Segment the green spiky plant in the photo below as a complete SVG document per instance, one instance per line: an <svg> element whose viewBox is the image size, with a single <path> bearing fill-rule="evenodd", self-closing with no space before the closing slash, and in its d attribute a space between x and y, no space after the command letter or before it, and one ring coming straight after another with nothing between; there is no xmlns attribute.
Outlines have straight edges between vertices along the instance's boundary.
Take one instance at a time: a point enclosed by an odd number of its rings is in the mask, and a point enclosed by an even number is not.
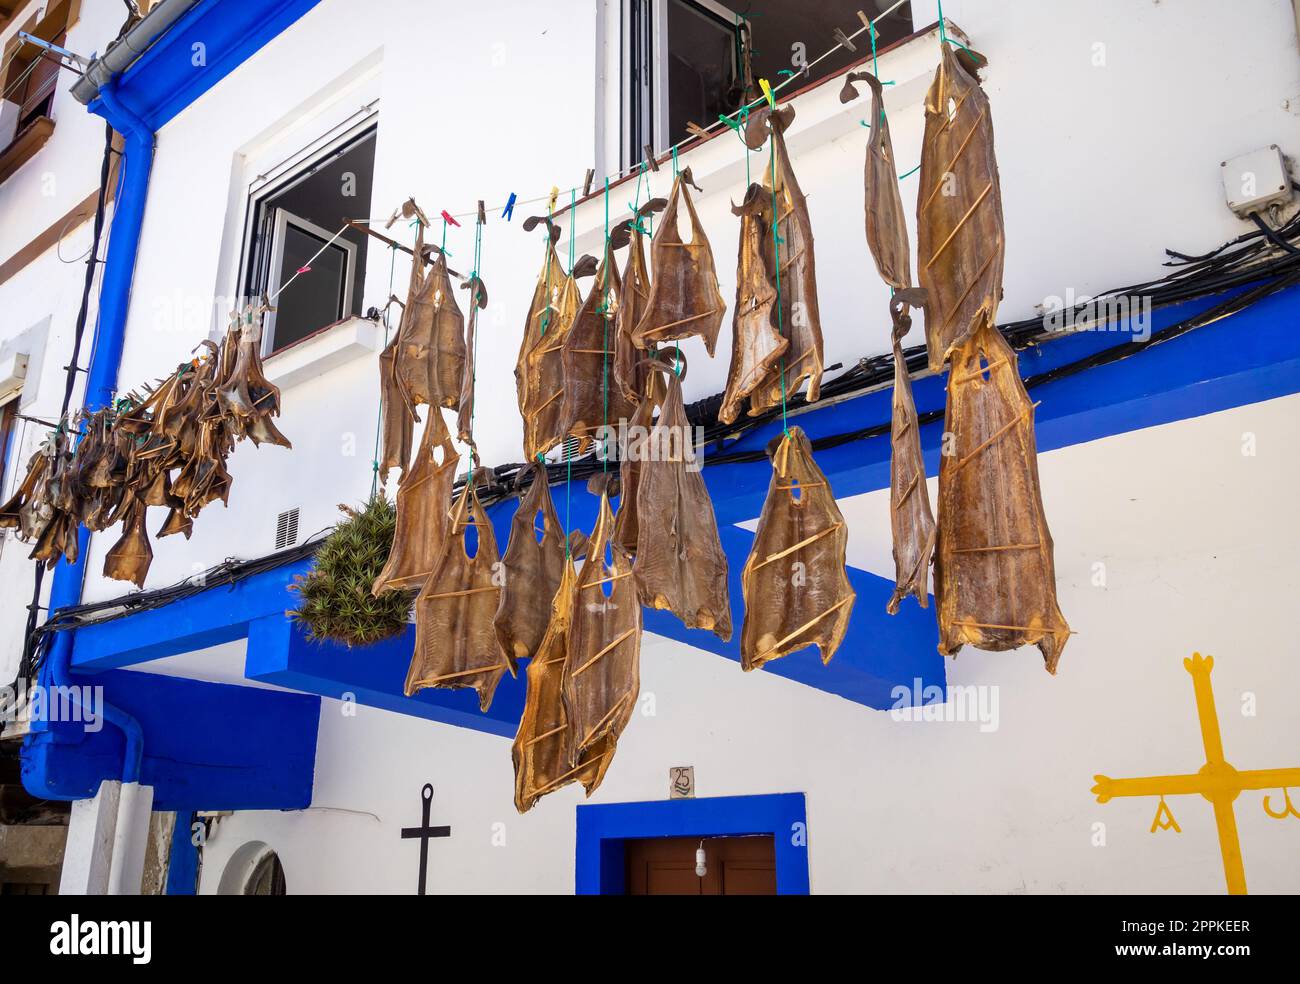
<svg viewBox="0 0 1300 984"><path fill-rule="evenodd" d="M316 552L314 566L305 576L299 576L290 588L300 594L302 601L298 609L287 612L288 617L304 623L310 640L331 640L350 646L366 646L404 632L412 600L411 592L389 591L376 598L371 593L372 585L386 563L393 543L396 521L396 508L381 495L375 495L359 511L340 504L344 517Z"/></svg>

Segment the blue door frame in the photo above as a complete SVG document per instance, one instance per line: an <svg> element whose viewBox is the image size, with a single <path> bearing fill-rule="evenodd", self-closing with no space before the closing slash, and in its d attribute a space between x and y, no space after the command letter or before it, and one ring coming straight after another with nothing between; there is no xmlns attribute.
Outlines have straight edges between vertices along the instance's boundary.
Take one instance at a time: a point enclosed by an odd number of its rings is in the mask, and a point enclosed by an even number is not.
<svg viewBox="0 0 1300 984"><path fill-rule="evenodd" d="M774 838L777 894L809 895L808 836L804 793L773 794L606 804L584 804L577 807L575 890L578 895L623 894L625 890L624 846L627 840L663 837L709 837L771 834Z"/></svg>

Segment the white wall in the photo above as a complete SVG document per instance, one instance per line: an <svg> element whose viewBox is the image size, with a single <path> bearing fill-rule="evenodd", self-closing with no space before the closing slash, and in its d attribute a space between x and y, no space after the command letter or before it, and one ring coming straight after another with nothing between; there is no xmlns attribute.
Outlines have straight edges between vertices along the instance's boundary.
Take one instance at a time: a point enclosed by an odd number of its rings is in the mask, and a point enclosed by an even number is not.
<svg viewBox="0 0 1300 984"><path fill-rule="evenodd" d="M644 687L657 695L658 716L631 725L601 800L661 799L669 765L695 763L702 795L803 790L808 794L814 890L1218 891L1222 884L1208 805L1193 799L1170 802L1185 833L1151 836L1148 801L1097 806L1087 792L1094 771L1120 775L1195 769L1202 760L1183 659L1196 647L1219 658L1215 678L1229 759L1242 768L1285 765L1300 733L1283 700L1297 688L1287 617L1297 584L1294 524L1287 524L1298 447L1292 398L1043 455L1043 489L1056 543L1062 607L1076 630L1055 681L1042 672L1038 655L965 653L951 666L953 682L1000 686L1001 729L985 736L972 724L911 724L671 642L646 639ZM310 140L321 91L353 99L346 82L378 57L379 131L372 217L414 194L433 215L579 183L596 156L595 81L600 63L594 0L433 5L412 0L373 0L362 18L343 0L326 0L161 131L121 375L125 387L166 374L211 330L214 298L231 292L248 158L291 127ZM1222 205L1218 161L1272 142L1300 154L1294 106L1300 83L1292 8L1283 0L1252 0L1227 17L1213 0L1052 4L955 0L944 8L987 56L1008 230L1005 320L1028 316L1045 295L1095 291L1160 275L1164 246L1200 253L1246 230ZM434 890L571 890L574 789L554 795L524 819L513 816L508 742L372 710L346 720L327 707L321 726L315 806L374 812L381 820L330 810L233 816L207 850L204 888L238 844L259 838L282 853L291 890L411 890L416 852L396 831L417 820L421 784L436 785L435 820L453 825L453 842L430 846ZM295 450L238 448L230 509L212 506L197 519L194 538L156 541L150 588L232 556L257 556L271 550L276 512L298 504L304 536L334 521L335 505L365 496L378 397L374 359L362 359L285 390L281 426ZM817 238L827 362L851 361L886 347L886 296L863 245L861 200L866 98L841 108L834 81L799 99L791 140ZM520 204L513 224L489 217L482 271L493 301L482 324L478 440L487 464L520 458L511 373L541 247L519 224L539 206ZM706 190L697 202L730 299L736 227L726 205L744 191L742 146L729 134L684 157ZM46 257L0 288L1 332L21 331L52 313L56 332L70 330L80 269ZM929 39L882 58L897 158L910 167L919 152L922 99L937 53ZM1253 793L1237 803L1248 878L1253 891L1295 891L1300 875L1289 827L1266 820ZM5 652L12 655L30 567L10 542L1 556ZM846 502L855 557L878 557L888 531L878 494ZM692 342L688 400L721 390L730 336L711 363ZM77 149L78 200L93 187L101 128L89 119ZM6 242L13 213L36 232L64 208L0 198ZM126 589L98 575L112 532L93 537L86 597L113 597ZM604 203L593 201L576 215L580 252L597 250ZM64 357L46 358L39 412L57 411L59 367ZM388 296L384 249L372 250L366 305ZM454 266L470 256L469 225L448 236ZM1260 434L1260 457L1238 460L1242 430ZM1089 846L1093 821L1108 823L1109 848ZM1091 587L1091 564L1109 564L1109 589ZM1240 716L1241 692L1259 695L1259 716ZM489 847L495 822L506 823L508 848ZM1106 44L1106 66L1092 66L1096 42ZM654 192L666 193L669 170L655 177Z"/></svg>
<svg viewBox="0 0 1300 984"><path fill-rule="evenodd" d="M1197 795L1167 799L1183 832L1148 833L1157 803L1148 797L1099 805L1089 791L1096 773L1119 777L1195 772L1204 761L1190 679L1181 662L1195 650L1216 657L1213 682L1227 759L1240 770L1300 766L1300 721L1292 707L1300 676L1290 653L1300 531L1287 521L1300 446L1300 397L1290 397L1042 454L1042 481L1056 547L1061 606L1075 630L1055 678L1047 676L1036 648L1001 654L965 650L948 665L949 683L995 689L997 730L984 731L978 722L916 722L870 709L666 639L646 636L642 653L642 694L652 696L655 716L632 719L596 803L665 799L670 765L694 764L700 796L801 791L807 795L811 881L814 892L1221 893L1224 885L1211 806ZM225 820L204 854L203 891L213 891L231 853L250 840L262 840L280 853L290 892L413 892L418 850L398 829L419 822L419 789L427 781L436 788L432 822L452 825L452 838L431 843L430 892L572 892L577 786L558 791L521 818L513 812L510 741L365 708L349 718L328 700L322 708L313 808L305 812L237 814ZM1300 886L1295 826L1264 815L1261 793L1245 793L1235 807L1250 891L1294 894ZM846 501L854 557L876 556L887 534L884 492ZM1096 561L1106 564L1106 586L1092 583ZM1255 435L1257 455L1241 454L1245 433ZM1225 517L1222 527L1194 536L1213 517ZM1094 846L1097 823L1104 824L1105 847Z"/></svg>

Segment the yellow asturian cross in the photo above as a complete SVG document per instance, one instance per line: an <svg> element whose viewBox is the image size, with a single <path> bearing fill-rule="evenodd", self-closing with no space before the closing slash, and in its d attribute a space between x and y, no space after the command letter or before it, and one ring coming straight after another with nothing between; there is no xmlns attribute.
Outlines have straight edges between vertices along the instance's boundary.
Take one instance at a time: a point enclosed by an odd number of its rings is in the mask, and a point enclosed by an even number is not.
<svg viewBox="0 0 1300 984"><path fill-rule="evenodd" d="M1206 761L1199 771L1193 774L1116 779L1097 774L1092 789L1099 803L1105 803L1114 797L1158 796L1160 800L1152 832L1159 828L1181 832L1164 800L1164 796L1199 794L1213 804L1228 894L1246 895L1246 882L1233 804L1242 791L1282 788L1284 804L1280 811L1273 811L1268 795L1262 800L1266 814L1276 819L1300 816L1290 798L1288 786L1300 786L1300 768L1240 771L1225 760L1210 678L1215 660L1195 653L1183 663L1192 678Z"/></svg>

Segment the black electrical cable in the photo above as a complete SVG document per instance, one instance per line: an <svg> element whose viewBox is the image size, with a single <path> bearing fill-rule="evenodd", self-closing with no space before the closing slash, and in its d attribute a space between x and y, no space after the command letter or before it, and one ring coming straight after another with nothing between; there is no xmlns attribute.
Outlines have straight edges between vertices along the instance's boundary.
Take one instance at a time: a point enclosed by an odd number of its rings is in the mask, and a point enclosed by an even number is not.
<svg viewBox="0 0 1300 984"><path fill-rule="evenodd" d="M81 348L89 315L90 300L99 262L99 248L103 232L111 167L114 130L106 122L104 146L92 233L91 247L86 259L86 269L81 300L75 324L72 349L67 366L65 388L59 418L60 422L66 422L75 388ZM42 607L40 603L46 566L38 561L35 565L33 593L25 629L23 649L16 680L30 680L36 668L37 619Z"/></svg>
<svg viewBox="0 0 1300 984"><path fill-rule="evenodd" d="M1289 253L1300 255L1300 250L1288 242L1266 223L1258 212L1252 212L1250 217L1264 235L1275 246Z"/></svg>

